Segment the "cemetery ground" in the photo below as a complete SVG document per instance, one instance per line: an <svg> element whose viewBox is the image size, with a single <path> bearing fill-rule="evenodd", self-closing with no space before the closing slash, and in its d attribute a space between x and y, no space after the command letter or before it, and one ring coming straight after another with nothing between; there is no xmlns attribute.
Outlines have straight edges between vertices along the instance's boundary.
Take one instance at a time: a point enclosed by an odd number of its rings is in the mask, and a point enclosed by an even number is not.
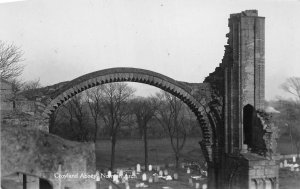
<svg viewBox="0 0 300 189"><path fill-rule="evenodd" d="M285 167L287 168L280 168L279 173L279 188L282 189L299 189L300 187L300 172L293 171L292 172L290 167ZM287 136L283 136L279 138L278 143L278 152L283 155L294 154L296 154L296 148L291 146L291 139ZM296 163L300 165L300 155L298 158L296 155ZM292 159L290 158L286 160L288 160L288 163L292 163ZM281 162L285 161L282 158Z"/></svg>
<svg viewBox="0 0 300 189"><path fill-rule="evenodd" d="M135 167L137 163L143 165L144 161L144 147L143 140L139 139L121 139L117 141L116 147L115 168L122 168ZM149 164L156 165L165 165L174 163L173 151L168 138L161 139L149 139L148 146L149 144ZM279 189L300 189L300 172L291 171L290 168L281 168L279 172ZM204 160L199 144L199 138L188 138L182 152L181 160L190 161L195 161L202 163ZM108 170L110 165L110 140L99 140L96 145L97 167L98 170ZM191 175L196 175L196 173L188 175L184 170L180 169L178 170L179 178L177 181L162 181L154 187L152 183L151 188L163 188L164 186L168 186L173 189L180 188L195 188L195 184L191 187L188 180ZM291 154L291 144L289 138L285 137L278 140L278 152L284 154ZM109 182L103 180L101 188L108 188ZM297 158L297 163L300 164L300 158ZM292 159L288 159L288 162L292 163ZM175 171L171 167L170 172ZM205 181L200 181L200 183L207 182ZM115 187L112 188L119 188Z"/></svg>
<svg viewBox="0 0 300 189"><path fill-rule="evenodd" d="M117 142L116 147L115 168L133 168L138 163L142 165L144 164L144 144L142 139L119 139ZM171 166L174 162L173 151L168 138L163 138L161 139L149 139L148 146L149 144L149 164L155 165L159 165L163 168L166 164L170 164L169 174L175 173L175 169ZM180 168L176 170L179 176L178 180L174 181L167 181L162 179L154 185L147 182L143 182L150 186L149 189L155 188L160 189L167 186L174 189L182 189L195 188L195 184L196 182L200 183L200 189L203 183L207 180L193 181L193 188L189 183L189 178L193 175L200 175L194 171L190 174L186 174L186 169ZM288 167L284 168L280 168L279 175L279 189L300 189L300 172L293 171ZM188 161L195 161L201 163L205 162L199 145L199 138L188 138L182 152L181 160ZM101 171L104 170L108 170L110 166L110 151L111 147L110 140L99 140L96 145L97 170ZM278 143L278 151L282 154L295 154L295 151L292 151L290 138L286 137L280 137ZM102 189L108 189L108 187L111 183L113 189L124 188L125 185L114 185L109 180L101 179L101 181L96 183ZM7 183L8 189L15 189L22 188L22 183L9 181L11 183ZM129 187L134 189L138 179L129 181L133 187ZM292 163L292 158L288 158L288 163ZM298 158L296 163L300 164L300 158ZM141 183L141 175L139 175L139 180Z"/></svg>
<svg viewBox="0 0 300 189"><path fill-rule="evenodd" d="M175 172L178 174L178 180L168 181L161 179L156 183L142 182L142 174L137 175L137 179L129 179L130 188L135 188L137 183L144 183L149 186L148 188L165 188L169 187L175 189L195 188L198 182L200 187L207 181L204 177L200 180L192 179L193 187L189 181L190 177L200 175L199 171L193 170L191 168L191 174L187 174L187 166L183 169L181 164L177 170L175 167L174 155L169 138L163 138L161 139L149 139L148 143L149 155L149 164L153 165L154 170L158 164L162 170L167 169L169 174L173 176ZM142 139L121 139L117 141L115 159L115 169L121 168L124 169L134 169L138 163L139 164L144 165L144 144ZM187 138L180 160L180 163L186 163L196 162L204 167L204 159L199 144L199 138ZM99 140L96 145L97 170L106 174L110 166L110 149L111 145L109 140ZM108 188L110 183L104 179L97 185L101 188ZM152 176L156 171L147 172L147 177ZM117 185L122 188L126 188L124 184ZM110 184L116 188L118 188L115 184Z"/></svg>

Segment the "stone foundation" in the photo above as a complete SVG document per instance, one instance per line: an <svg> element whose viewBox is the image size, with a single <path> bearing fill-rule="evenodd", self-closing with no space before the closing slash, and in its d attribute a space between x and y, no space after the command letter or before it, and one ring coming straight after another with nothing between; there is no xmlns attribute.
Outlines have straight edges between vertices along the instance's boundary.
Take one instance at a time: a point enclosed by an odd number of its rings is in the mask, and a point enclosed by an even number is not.
<svg viewBox="0 0 300 189"><path fill-rule="evenodd" d="M256 154L250 153L242 153L238 156L225 156L223 160L223 166L218 173L219 181L218 185L225 189L227 188L234 189L246 188L255 189L260 188L264 189L267 188L278 189L279 185L278 184L279 167L276 163L276 160L271 160L263 157Z"/></svg>

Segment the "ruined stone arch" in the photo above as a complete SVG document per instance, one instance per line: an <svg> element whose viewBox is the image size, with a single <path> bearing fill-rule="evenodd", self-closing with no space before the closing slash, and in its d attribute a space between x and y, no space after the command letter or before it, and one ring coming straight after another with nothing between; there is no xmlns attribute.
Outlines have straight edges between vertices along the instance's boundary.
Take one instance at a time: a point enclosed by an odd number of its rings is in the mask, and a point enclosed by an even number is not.
<svg viewBox="0 0 300 189"><path fill-rule="evenodd" d="M142 69L132 68L126 68L112 68L98 71L87 74L70 81L57 90L55 93L53 93L47 101L47 105L43 112L43 116L47 119L57 108L63 104L69 99L81 92L93 87L104 84L116 82L135 82L147 84L157 87L163 90L172 94L184 102L193 111L197 118L202 130L203 138L200 144L203 154L208 162L213 162L212 154L213 150L211 149L213 144L212 137L213 136L212 131L214 130L211 125L207 116L207 112L210 112L210 110L205 99L197 100L198 98L192 95L192 89L187 84L173 79L158 73L151 71Z"/></svg>

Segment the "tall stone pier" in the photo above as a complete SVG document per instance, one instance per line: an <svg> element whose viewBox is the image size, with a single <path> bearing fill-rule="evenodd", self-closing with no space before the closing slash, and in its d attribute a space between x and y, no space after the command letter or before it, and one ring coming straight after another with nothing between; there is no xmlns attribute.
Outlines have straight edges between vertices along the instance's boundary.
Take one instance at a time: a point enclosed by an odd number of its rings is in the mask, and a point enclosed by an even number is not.
<svg viewBox="0 0 300 189"><path fill-rule="evenodd" d="M222 121L217 123L217 136L215 139L216 147L214 157L214 178L210 183L210 188L246 189L271 188L278 189L278 166L273 158L276 153L275 126L271 123L269 115L264 112L265 106L265 28L265 17L259 17L256 10L249 10L236 14L231 14L229 20L229 25L230 31L227 35L228 39L228 43L225 47L225 54L219 67L211 74L206 78L205 82L209 82L214 90L215 98L219 101Z"/></svg>

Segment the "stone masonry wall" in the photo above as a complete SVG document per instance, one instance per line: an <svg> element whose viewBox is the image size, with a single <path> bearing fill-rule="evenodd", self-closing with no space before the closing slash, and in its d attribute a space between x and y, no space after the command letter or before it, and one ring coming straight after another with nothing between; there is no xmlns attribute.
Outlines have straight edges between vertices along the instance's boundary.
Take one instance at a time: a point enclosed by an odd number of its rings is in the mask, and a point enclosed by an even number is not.
<svg viewBox="0 0 300 189"><path fill-rule="evenodd" d="M20 173L35 176L46 179L53 185L54 189L69 187L73 189L91 189L95 188L95 179L56 179L54 174L59 172L59 165L61 165L61 173L64 174L68 173L73 174L77 173L82 174L86 173L90 175L96 173L95 166L96 168L95 159L95 147L93 143L86 143L72 142L50 134L44 131L28 129L20 126L13 126L5 124L1 128L1 176L4 177L11 174Z"/></svg>

